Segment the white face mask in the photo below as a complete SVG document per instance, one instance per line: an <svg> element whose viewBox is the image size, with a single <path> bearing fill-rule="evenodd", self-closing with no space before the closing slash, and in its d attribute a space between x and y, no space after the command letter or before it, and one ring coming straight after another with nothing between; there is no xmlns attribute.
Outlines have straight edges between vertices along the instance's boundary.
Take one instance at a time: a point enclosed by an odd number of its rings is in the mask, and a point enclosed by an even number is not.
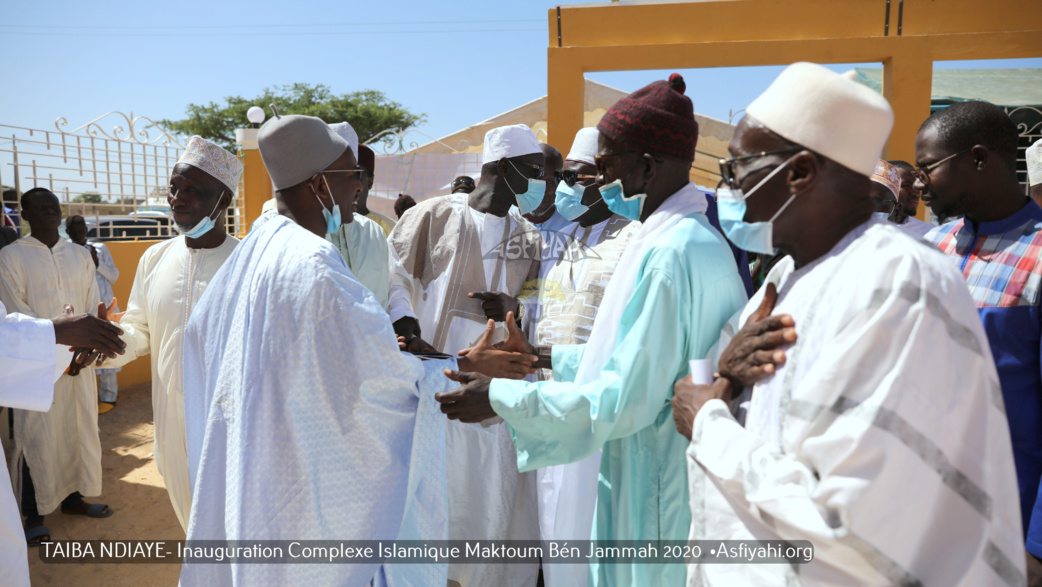
<svg viewBox="0 0 1042 587"><path fill-rule="evenodd" d="M199 221L195 226L190 229L185 229L175 222L173 223L176 229L183 234L186 238L197 239L210 231L215 225L214 221L211 217L217 210L223 197L224 190L218 197L214 208L211 213ZM176 189L173 196L176 197L177 193Z"/></svg>
<svg viewBox="0 0 1042 587"><path fill-rule="evenodd" d="M788 166L795 157L794 155L773 170L744 195L740 188L720 187L717 191L718 218L726 238L737 247L749 252L771 255L778 253L773 244L773 223L777 218L794 200L797 194L793 194L768 221L751 223L745 221L746 200L762 186Z"/></svg>

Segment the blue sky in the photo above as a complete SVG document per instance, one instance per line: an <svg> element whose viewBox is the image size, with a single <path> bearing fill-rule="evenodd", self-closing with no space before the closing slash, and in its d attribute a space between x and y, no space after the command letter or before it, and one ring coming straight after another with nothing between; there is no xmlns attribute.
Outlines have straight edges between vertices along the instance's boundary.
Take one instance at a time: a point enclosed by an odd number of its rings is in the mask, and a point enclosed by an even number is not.
<svg viewBox="0 0 1042 587"><path fill-rule="evenodd" d="M55 117L65 116L72 128L114 109L158 119L182 117L186 104L217 101L228 95L254 96L267 86L302 82L327 84L337 93L376 88L429 120L420 130L438 137L546 94L547 10L555 4L535 1L520 2L430 1L340 2L317 0L231 2L186 0L177 3L129 1L64 2L7 0L0 30L0 124L53 130ZM726 120L729 110L745 107L782 68L778 67L683 71L697 112ZM671 73L664 71L590 73L589 78L630 91ZM1042 59L937 63L935 67L1042 67Z"/></svg>

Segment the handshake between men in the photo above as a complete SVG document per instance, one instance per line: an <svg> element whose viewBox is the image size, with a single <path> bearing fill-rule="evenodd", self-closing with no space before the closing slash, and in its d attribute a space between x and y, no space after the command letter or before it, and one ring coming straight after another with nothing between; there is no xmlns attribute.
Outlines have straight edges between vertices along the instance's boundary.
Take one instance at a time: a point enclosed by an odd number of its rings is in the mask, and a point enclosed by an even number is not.
<svg viewBox="0 0 1042 587"><path fill-rule="evenodd" d="M65 305L65 312L52 320L54 327L56 344L72 347L74 355L68 371L69 376L76 376L85 367L96 361L98 365L106 358L113 358L124 353L126 344L119 338L124 332L115 324L108 321L108 309L104 303L99 303L97 316L86 314L74 314L74 308L70 305Z"/></svg>

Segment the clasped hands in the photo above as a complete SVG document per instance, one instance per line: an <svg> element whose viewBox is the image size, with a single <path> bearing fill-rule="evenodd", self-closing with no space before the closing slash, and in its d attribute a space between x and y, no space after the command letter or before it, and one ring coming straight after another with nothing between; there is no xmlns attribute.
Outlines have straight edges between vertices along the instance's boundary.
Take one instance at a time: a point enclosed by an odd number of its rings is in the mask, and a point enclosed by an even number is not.
<svg viewBox="0 0 1042 587"><path fill-rule="evenodd" d="M86 313L76 315L72 306L67 304L62 315L52 319L55 335L56 343L71 347L73 352L73 357L68 369L68 375L77 376L80 371L95 362L98 367L106 357L111 358L124 354L125 344L120 338L124 331L107 319L109 312L116 303L114 299L112 306L106 307L104 303L99 303L97 317Z"/></svg>
<svg viewBox="0 0 1042 587"><path fill-rule="evenodd" d="M676 381L672 401L674 421L678 431L690 440L695 417L704 405L712 399L721 399L728 402L745 387L750 386L774 374L777 367L785 363L786 355L782 347L787 347L796 341L795 321L789 314L771 315L777 300L777 291L774 283L767 283L762 303L730 342L720 358L719 370L713 383L705 385L694 384L690 375Z"/></svg>
<svg viewBox="0 0 1042 587"><path fill-rule="evenodd" d="M496 416L489 399L489 386L493 378L520 379L537 372L535 349L516 325L512 310L504 316L509 335L504 341L493 344L492 338L495 327L495 320L489 319L482 337L470 348L459 352L458 371L445 370L446 377L462 384L458 389L436 394L434 398L442 404L441 410L450 419L470 423L483 421Z"/></svg>

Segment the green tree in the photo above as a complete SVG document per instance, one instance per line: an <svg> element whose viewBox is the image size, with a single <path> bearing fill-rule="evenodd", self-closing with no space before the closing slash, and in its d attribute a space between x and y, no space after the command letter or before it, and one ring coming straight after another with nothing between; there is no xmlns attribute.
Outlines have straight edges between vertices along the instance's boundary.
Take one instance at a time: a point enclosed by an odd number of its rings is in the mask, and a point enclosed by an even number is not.
<svg viewBox="0 0 1042 587"><path fill-rule="evenodd" d="M99 193L93 192L86 192L73 198L71 202L78 203L102 203L102 197Z"/></svg>
<svg viewBox="0 0 1042 587"><path fill-rule="evenodd" d="M162 120L158 122L167 129L186 135L198 135L211 140L230 150L235 150L234 130L248 126L246 111L253 106L263 107L268 117L273 116L268 105L273 103L281 114L297 114L315 116L329 123L348 121L356 131L362 143L387 128L406 129L425 121L425 114L412 114L399 103L389 100L382 91L364 90L335 96L328 86L297 83L265 89L261 95L253 99L246 99L240 96L225 97L224 104L213 102L203 105L189 104L186 110L187 118L180 120Z"/></svg>

